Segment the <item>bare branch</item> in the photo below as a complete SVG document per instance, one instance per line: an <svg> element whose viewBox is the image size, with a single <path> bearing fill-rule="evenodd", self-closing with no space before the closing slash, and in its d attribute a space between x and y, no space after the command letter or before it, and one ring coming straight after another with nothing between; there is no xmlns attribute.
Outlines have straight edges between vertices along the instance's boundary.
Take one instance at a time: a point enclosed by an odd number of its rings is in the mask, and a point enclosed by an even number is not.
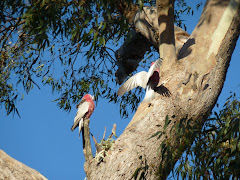
<svg viewBox="0 0 240 180"><path fill-rule="evenodd" d="M92 138L93 138L94 142L97 152L98 153L102 150L97 141L93 135L94 134L91 134Z"/></svg>
<svg viewBox="0 0 240 180"><path fill-rule="evenodd" d="M83 137L83 152L85 157L85 161L89 161L89 160L93 159L92 150L90 140L90 136L89 125L90 119L85 119L84 122Z"/></svg>
<svg viewBox="0 0 240 180"><path fill-rule="evenodd" d="M113 135L116 136L116 124L114 123L112 130L112 132L110 136L108 137L111 138L112 138Z"/></svg>
<svg viewBox="0 0 240 180"><path fill-rule="evenodd" d="M102 137L103 141L105 139L106 127L105 125L104 135L103 133L103 139Z"/></svg>

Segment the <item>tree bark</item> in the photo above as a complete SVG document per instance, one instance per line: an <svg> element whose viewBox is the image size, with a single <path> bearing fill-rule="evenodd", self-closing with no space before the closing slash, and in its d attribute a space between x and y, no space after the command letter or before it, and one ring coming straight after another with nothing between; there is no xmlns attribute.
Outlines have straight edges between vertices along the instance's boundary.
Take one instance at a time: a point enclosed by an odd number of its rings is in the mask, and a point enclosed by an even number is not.
<svg viewBox="0 0 240 180"><path fill-rule="evenodd" d="M159 41L160 39L159 51L160 57L164 59L163 64L164 65L166 66L167 65L170 67L177 60L176 53L175 45L174 30L174 0L158 0L156 1L157 9L158 24L159 30Z"/></svg>
<svg viewBox="0 0 240 180"><path fill-rule="evenodd" d="M156 98L150 103L142 103L139 107L133 118L121 136L117 139L113 148L109 154L102 163L98 164L95 159L84 162L88 169L87 179L131 179L135 177L138 179L143 177L149 180L154 179L166 179L172 169L177 161L181 156L187 146L190 146L193 139L193 134L190 128L186 130L184 135L180 136L175 125L182 123L186 128L189 123L191 127L197 130L201 130L202 125L214 106L222 89L231 57L237 41L240 31L240 0L208 0L205 5L199 21L196 27L186 43L181 50L177 61L171 64L171 70L165 66L161 68L160 79L160 83L165 80L170 80L164 85L171 93L170 97L162 96L156 92ZM150 136L160 131L164 132L160 138ZM168 125L167 119L171 120Z"/></svg>
<svg viewBox="0 0 240 180"><path fill-rule="evenodd" d="M157 50L159 50L160 42L161 37L162 39L162 43L161 48L172 49L172 53L176 51L173 56L171 52L167 54L162 53L162 58L171 60L176 61L176 55L178 55L183 45L187 40L190 35L182 29L174 25L174 29L168 29L166 30L172 32L167 34L165 30L162 34L163 28L159 29L158 23L157 8L155 7L143 7L142 11L138 10L133 17L129 21L134 24L135 29L130 31L128 39L124 43L115 53L116 61L117 66L118 64L118 69L116 73L116 80L118 84L122 84L125 79L134 71L137 69L139 62L143 59L145 54L149 51L152 46ZM172 37L171 44L166 44L166 42L169 37ZM170 61L166 64L170 66Z"/></svg>
<svg viewBox="0 0 240 180"><path fill-rule="evenodd" d="M82 133L83 137L82 135L83 143L83 151L85 158L86 161L91 160L93 158L91 145L90 138L90 132L89 127L90 119L84 119L84 124Z"/></svg>
<svg viewBox="0 0 240 180"><path fill-rule="evenodd" d="M30 180L46 180L48 179L35 170L14 159L8 155L2 150L0 150L0 179L19 179Z"/></svg>

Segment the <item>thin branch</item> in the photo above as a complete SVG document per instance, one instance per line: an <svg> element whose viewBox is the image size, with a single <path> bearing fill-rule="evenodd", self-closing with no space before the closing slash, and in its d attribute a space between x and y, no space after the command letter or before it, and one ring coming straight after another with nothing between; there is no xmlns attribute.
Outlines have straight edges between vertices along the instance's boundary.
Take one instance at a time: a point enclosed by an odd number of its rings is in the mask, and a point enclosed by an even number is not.
<svg viewBox="0 0 240 180"><path fill-rule="evenodd" d="M92 139L93 137L94 143L98 154L102 149L95 138L91 132Z"/></svg>
<svg viewBox="0 0 240 180"><path fill-rule="evenodd" d="M108 137L111 138L112 138L113 135L116 136L116 124L114 123L112 130L112 132L110 136Z"/></svg>
<svg viewBox="0 0 240 180"><path fill-rule="evenodd" d="M104 135L103 133L103 139L102 137L103 141L105 139L106 127L105 125Z"/></svg>

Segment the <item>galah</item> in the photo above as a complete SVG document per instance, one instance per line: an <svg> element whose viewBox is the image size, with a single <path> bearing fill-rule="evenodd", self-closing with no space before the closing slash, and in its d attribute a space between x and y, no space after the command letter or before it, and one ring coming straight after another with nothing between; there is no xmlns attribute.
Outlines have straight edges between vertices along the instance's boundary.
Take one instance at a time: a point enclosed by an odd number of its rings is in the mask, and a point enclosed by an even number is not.
<svg viewBox="0 0 240 180"><path fill-rule="evenodd" d="M155 98L155 94L154 89L158 84L160 79L159 76L160 66L162 62L162 60L161 58L151 63L151 66L148 72L144 71L142 71L129 78L119 89L117 93L118 96L121 96L127 92L139 86L147 90L144 98L142 102L145 102L153 100Z"/></svg>
<svg viewBox="0 0 240 180"><path fill-rule="evenodd" d="M87 94L85 95L84 95L80 103L76 106L77 110L77 111L76 115L74 119L74 123L71 129L73 131L78 125L79 127L79 137L81 132L81 131L83 127L83 123L84 119L89 119L92 114L94 110L95 106L94 101L94 96L89 95L91 94Z"/></svg>

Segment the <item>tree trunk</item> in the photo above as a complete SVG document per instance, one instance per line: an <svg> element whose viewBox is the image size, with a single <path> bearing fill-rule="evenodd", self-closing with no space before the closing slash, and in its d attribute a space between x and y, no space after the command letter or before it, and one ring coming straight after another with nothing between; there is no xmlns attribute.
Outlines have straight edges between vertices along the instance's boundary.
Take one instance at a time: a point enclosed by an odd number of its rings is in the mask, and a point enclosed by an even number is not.
<svg viewBox="0 0 240 180"><path fill-rule="evenodd" d="M45 177L35 170L14 159L12 158L4 152L5 151L0 150L0 178L1 180L5 179L9 179L12 180L16 179L21 180L19 179L30 180L48 180Z"/></svg>
<svg viewBox="0 0 240 180"><path fill-rule="evenodd" d="M137 179L145 178L149 180L154 179L166 179L178 159L180 158L186 147L190 146L193 139L194 132L191 130L201 130L204 121L211 111L217 100L223 86L228 66L240 32L240 0L208 0L205 5L201 16L199 22L178 56L178 60L173 63L171 59L164 57L164 63L160 70L160 84L166 80L170 80L165 84L165 88L171 93L171 97L159 95L156 91L156 99L149 103L142 103L139 107L133 118L123 133L116 141L114 146L108 156L104 158L103 162L99 163L94 159L85 162L85 169L88 180L106 179L130 179L134 177ZM179 134L179 124L189 128L184 131L185 134ZM165 64L172 62L171 69ZM159 131L162 131L157 136L150 138ZM157 137L161 134L161 137Z"/></svg>

